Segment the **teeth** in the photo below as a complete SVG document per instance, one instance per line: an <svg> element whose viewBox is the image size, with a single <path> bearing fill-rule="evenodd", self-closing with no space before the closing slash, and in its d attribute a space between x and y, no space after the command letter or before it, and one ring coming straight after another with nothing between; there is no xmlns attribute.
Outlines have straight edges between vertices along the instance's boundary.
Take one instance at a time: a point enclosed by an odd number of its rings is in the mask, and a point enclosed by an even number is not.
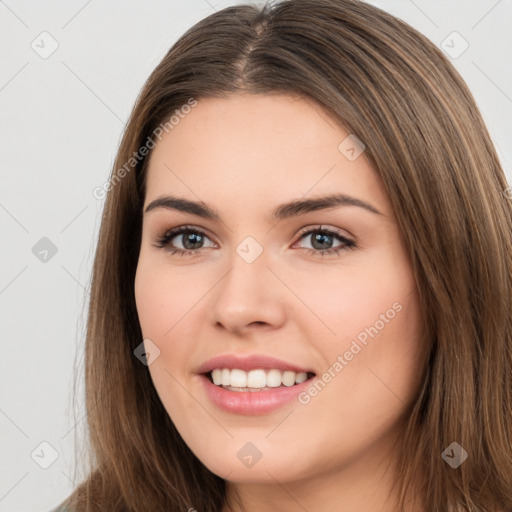
<svg viewBox="0 0 512 512"><path fill-rule="evenodd" d="M281 378L281 371L276 369L270 369L266 376L266 381L267 387L277 387L281 386L282 383Z"/></svg>
<svg viewBox="0 0 512 512"><path fill-rule="evenodd" d="M303 372L299 373L298 372L295 378L295 383L299 384L307 380L307 373Z"/></svg>
<svg viewBox="0 0 512 512"><path fill-rule="evenodd" d="M215 385L222 385L223 381L223 371L220 369L214 369L211 373L212 379ZM229 370L226 371L229 372ZM229 374L228 377L229 379Z"/></svg>
<svg viewBox="0 0 512 512"><path fill-rule="evenodd" d="M259 369L250 371L247 375L247 387L256 388L261 388L266 386L266 374L264 370ZM233 386L240 387L245 387L243 386L237 386L236 384L232 384ZM244 373L246 372L241 372Z"/></svg>
<svg viewBox="0 0 512 512"><path fill-rule="evenodd" d="M231 372L230 381L230 385L234 387L247 387L247 382L248 376L246 372L241 370L236 369L232 369Z"/></svg>
<svg viewBox="0 0 512 512"><path fill-rule="evenodd" d="M287 371L285 371L282 376L282 382L285 386L289 387L294 385L295 383L295 372Z"/></svg>
<svg viewBox="0 0 512 512"><path fill-rule="evenodd" d="M283 371L276 369L267 370L259 369L252 370L248 372L238 369L225 369L215 369L211 371L211 376L214 384L219 386L239 388L249 388L260 389L268 387L273 388L279 387L283 385L289 387L295 384L299 384L307 380L307 373L303 372Z"/></svg>

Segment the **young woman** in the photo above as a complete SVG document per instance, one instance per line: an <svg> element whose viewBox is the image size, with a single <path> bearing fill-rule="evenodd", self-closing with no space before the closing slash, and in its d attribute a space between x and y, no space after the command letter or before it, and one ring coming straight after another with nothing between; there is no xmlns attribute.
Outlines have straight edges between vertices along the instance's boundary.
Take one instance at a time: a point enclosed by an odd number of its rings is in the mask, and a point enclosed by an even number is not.
<svg viewBox="0 0 512 512"><path fill-rule="evenodd" d="M227 8L204 19L179 39L148 79L129 120L108 187L93 273L86 347L86 399L92 459L90 474L63 505L70 511L134 511L263 512L268 511L487 512L512 511L512 211L506 180L482 118L465 83L439 50L410 26L374 7L354 0L289 0L264 7L242 6Z"/></svg>

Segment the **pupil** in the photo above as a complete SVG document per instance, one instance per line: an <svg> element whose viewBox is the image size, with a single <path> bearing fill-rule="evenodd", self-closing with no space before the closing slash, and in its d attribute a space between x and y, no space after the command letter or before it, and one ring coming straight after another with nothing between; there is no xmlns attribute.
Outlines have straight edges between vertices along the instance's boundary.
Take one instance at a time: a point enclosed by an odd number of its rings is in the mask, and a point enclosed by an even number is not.
<svg viewBox="0 0 512 512"><path fill-rule="evenodd" d="M188 249L196 249L199 247L194 246L194 239L196 239L196 243L200 245L201 243L201 235L195 234L196 233L191 233L184 237L184 247Z"/></svg>
<svg viewBox="0 0 512 512"><path fill-rule="evenodd" d="M327 238L329 242L332 237L331 235L324 233L318 233L317 235L313 237L313 241L312 243L313 247L317 248L318 249L326 249L326 247L325 246L315 247L316 243L316 242L325 243L326 239Z"/></svg>

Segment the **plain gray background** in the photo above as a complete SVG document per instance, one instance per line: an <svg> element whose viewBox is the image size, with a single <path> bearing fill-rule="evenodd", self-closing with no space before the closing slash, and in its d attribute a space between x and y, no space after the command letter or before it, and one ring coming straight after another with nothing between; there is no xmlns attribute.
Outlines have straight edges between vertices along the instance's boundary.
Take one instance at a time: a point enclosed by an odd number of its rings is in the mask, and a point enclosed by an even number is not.
<svg viewBox="0 0 512 512"><path fill-rule="evenodd" d="M152 1L89 0L57 2L0 0L0 109L0 159L1 164L0 214L2 242L0 273L1 336L4 357L0 359L0 512L48 511L73 490L74 440L82 435L85 426L82 395L82 353L90 276L103 201L93 197L92 191L108 179L124 124L144 81L176 39L190 26L215 10L241 2L208 0ZM467 82L479 104L511 183L512 168L512 71L509 65L512 48L512 3L508 0L450 1L408 0L379 0L370 2L405 20L451 54L451 60ZM75 411L72 405L75 364L78 368L78 404Z"/></svg>

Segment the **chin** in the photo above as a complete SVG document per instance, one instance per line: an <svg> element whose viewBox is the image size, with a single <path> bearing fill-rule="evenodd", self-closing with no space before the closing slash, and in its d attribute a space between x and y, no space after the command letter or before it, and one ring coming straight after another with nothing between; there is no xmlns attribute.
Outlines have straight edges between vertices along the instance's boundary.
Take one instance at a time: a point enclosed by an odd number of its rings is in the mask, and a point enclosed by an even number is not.
<svg viewBox="0 0 512 512"><path fill-rule="evenodd" d="M211 472L228 481L239 483L271 483L293 481L312 476L313 469L297 463L298 454L296 450L289 454L272 452L272 456L258 455L251 445L242 445L241 449L237 446L236 450L223 450L215 454L210 451L205 457L199 457L201 461ZM251 450L253 459L251 460Z"/></svg>

